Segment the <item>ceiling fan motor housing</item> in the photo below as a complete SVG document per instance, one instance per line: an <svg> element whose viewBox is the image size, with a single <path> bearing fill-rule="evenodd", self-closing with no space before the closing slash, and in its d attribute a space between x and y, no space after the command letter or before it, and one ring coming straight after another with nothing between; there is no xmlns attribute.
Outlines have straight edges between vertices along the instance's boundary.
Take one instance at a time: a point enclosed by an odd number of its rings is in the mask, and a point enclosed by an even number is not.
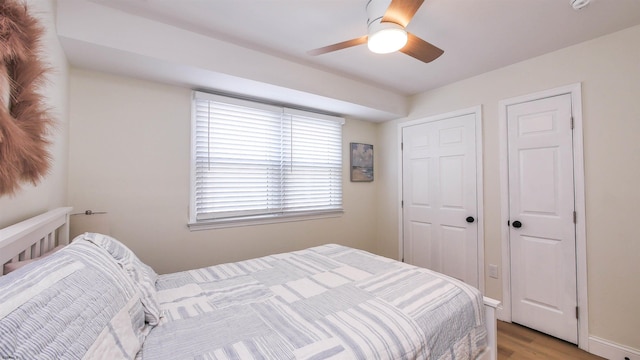
<svg viewBox="0 0 640 360"><path fill-rule="evenodd" d="M371 0L367 3L366 8L368 17L367 21L368 29L368 46L371 51L377 53L388 53L396 51L402 48L407 42L407 33L403 26L390 22L381 22L392 0Z"/></svg>
<svg viewBox="0 0 640 360"><path fill-rule="evenodd" d="M380 23L381 20L389 6L392 0L369 0L366 5L367 17L368 15L367 24L369 28L372 23Z"/></svg>

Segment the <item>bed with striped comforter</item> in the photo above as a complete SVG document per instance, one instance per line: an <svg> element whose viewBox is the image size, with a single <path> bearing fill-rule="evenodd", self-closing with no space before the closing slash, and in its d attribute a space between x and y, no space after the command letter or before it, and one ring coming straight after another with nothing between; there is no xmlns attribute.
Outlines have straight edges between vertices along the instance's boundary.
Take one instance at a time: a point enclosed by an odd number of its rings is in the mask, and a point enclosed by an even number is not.
<svg viewBox="0 0 640 360"><path fill-rule="evenodd" d="M200 359L474 359L487 345L482 296L476 289L438 273L339 245L326 245L299 251L159 276L156 284L162 317L159 325L152 329L146 338L138 357L144 360L189 358Z"/></svg>

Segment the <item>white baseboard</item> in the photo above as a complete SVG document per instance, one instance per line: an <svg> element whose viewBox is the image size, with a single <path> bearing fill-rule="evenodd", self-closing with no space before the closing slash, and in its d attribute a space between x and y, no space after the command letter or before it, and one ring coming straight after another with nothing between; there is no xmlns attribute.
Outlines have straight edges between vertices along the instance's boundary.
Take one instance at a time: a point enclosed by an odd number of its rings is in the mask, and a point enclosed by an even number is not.
<svg viewBox="0 0 640 360"><path fill-rule="evenodd" d="M617 344L607 340L594 336L589 336L589 353L603 357L610 360L625 360L626 357L630 360L640 360L640 350L631 348L623 345Z"/></svg>

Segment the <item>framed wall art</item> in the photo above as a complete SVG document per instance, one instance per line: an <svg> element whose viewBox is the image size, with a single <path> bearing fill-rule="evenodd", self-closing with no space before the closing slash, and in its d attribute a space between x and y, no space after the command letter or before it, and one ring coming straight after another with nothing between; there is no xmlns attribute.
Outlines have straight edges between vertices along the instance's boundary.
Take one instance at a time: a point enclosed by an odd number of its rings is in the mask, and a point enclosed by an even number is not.
<svg viewBox="0 0 640 360"><path fill-rule="evenodd" d="M353 182L371 182L374 180L373 163L373 145L360 143L350 143L350 180Z"/></svg>

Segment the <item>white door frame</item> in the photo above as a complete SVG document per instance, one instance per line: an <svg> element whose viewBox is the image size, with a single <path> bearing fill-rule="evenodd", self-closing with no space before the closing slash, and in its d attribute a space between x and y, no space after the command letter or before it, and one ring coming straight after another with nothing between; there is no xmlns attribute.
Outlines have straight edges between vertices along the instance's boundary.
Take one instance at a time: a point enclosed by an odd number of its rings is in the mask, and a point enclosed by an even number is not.
<svg viewBox="0 0 640 360"><path fill-rule="evenodd" d="M509 219L508 159L507 106L565 94L570 94L574 128L573 133L573 149L574 187L576 219L576 245L577 301L579 309L578 328L578 347L584 350L588 350L588 314L587 281L586 230L584 175L582 113L581 92L581 83L566 86L503 100L499 102L500 158L501 217L502 267L503 288L502 307L498 308L497 315L498 319L511 323L511 309L510 260L509 228L506 223Z"/></svg>
<svg viewBox="0 0 640 360"><path fill-rule="evenodd" d="M404 127L407 127L471 114L475 116L476 140L476 180L477 213L476 217L477 223L477 246L478 252L477 256L478 264L478 288L484 295L485 291L484 266L484 237L483 194L483 172L482 135L483 131L482 124L482 107L479 105L473 107L404 122L398 124L398 144L402 144ZM404 260L403 211L402 207L399 203L400 209L398 217L399 231L399 261ZM398 154L398 183L399 199L403 200L403 155L401 150Z"/></svg>

